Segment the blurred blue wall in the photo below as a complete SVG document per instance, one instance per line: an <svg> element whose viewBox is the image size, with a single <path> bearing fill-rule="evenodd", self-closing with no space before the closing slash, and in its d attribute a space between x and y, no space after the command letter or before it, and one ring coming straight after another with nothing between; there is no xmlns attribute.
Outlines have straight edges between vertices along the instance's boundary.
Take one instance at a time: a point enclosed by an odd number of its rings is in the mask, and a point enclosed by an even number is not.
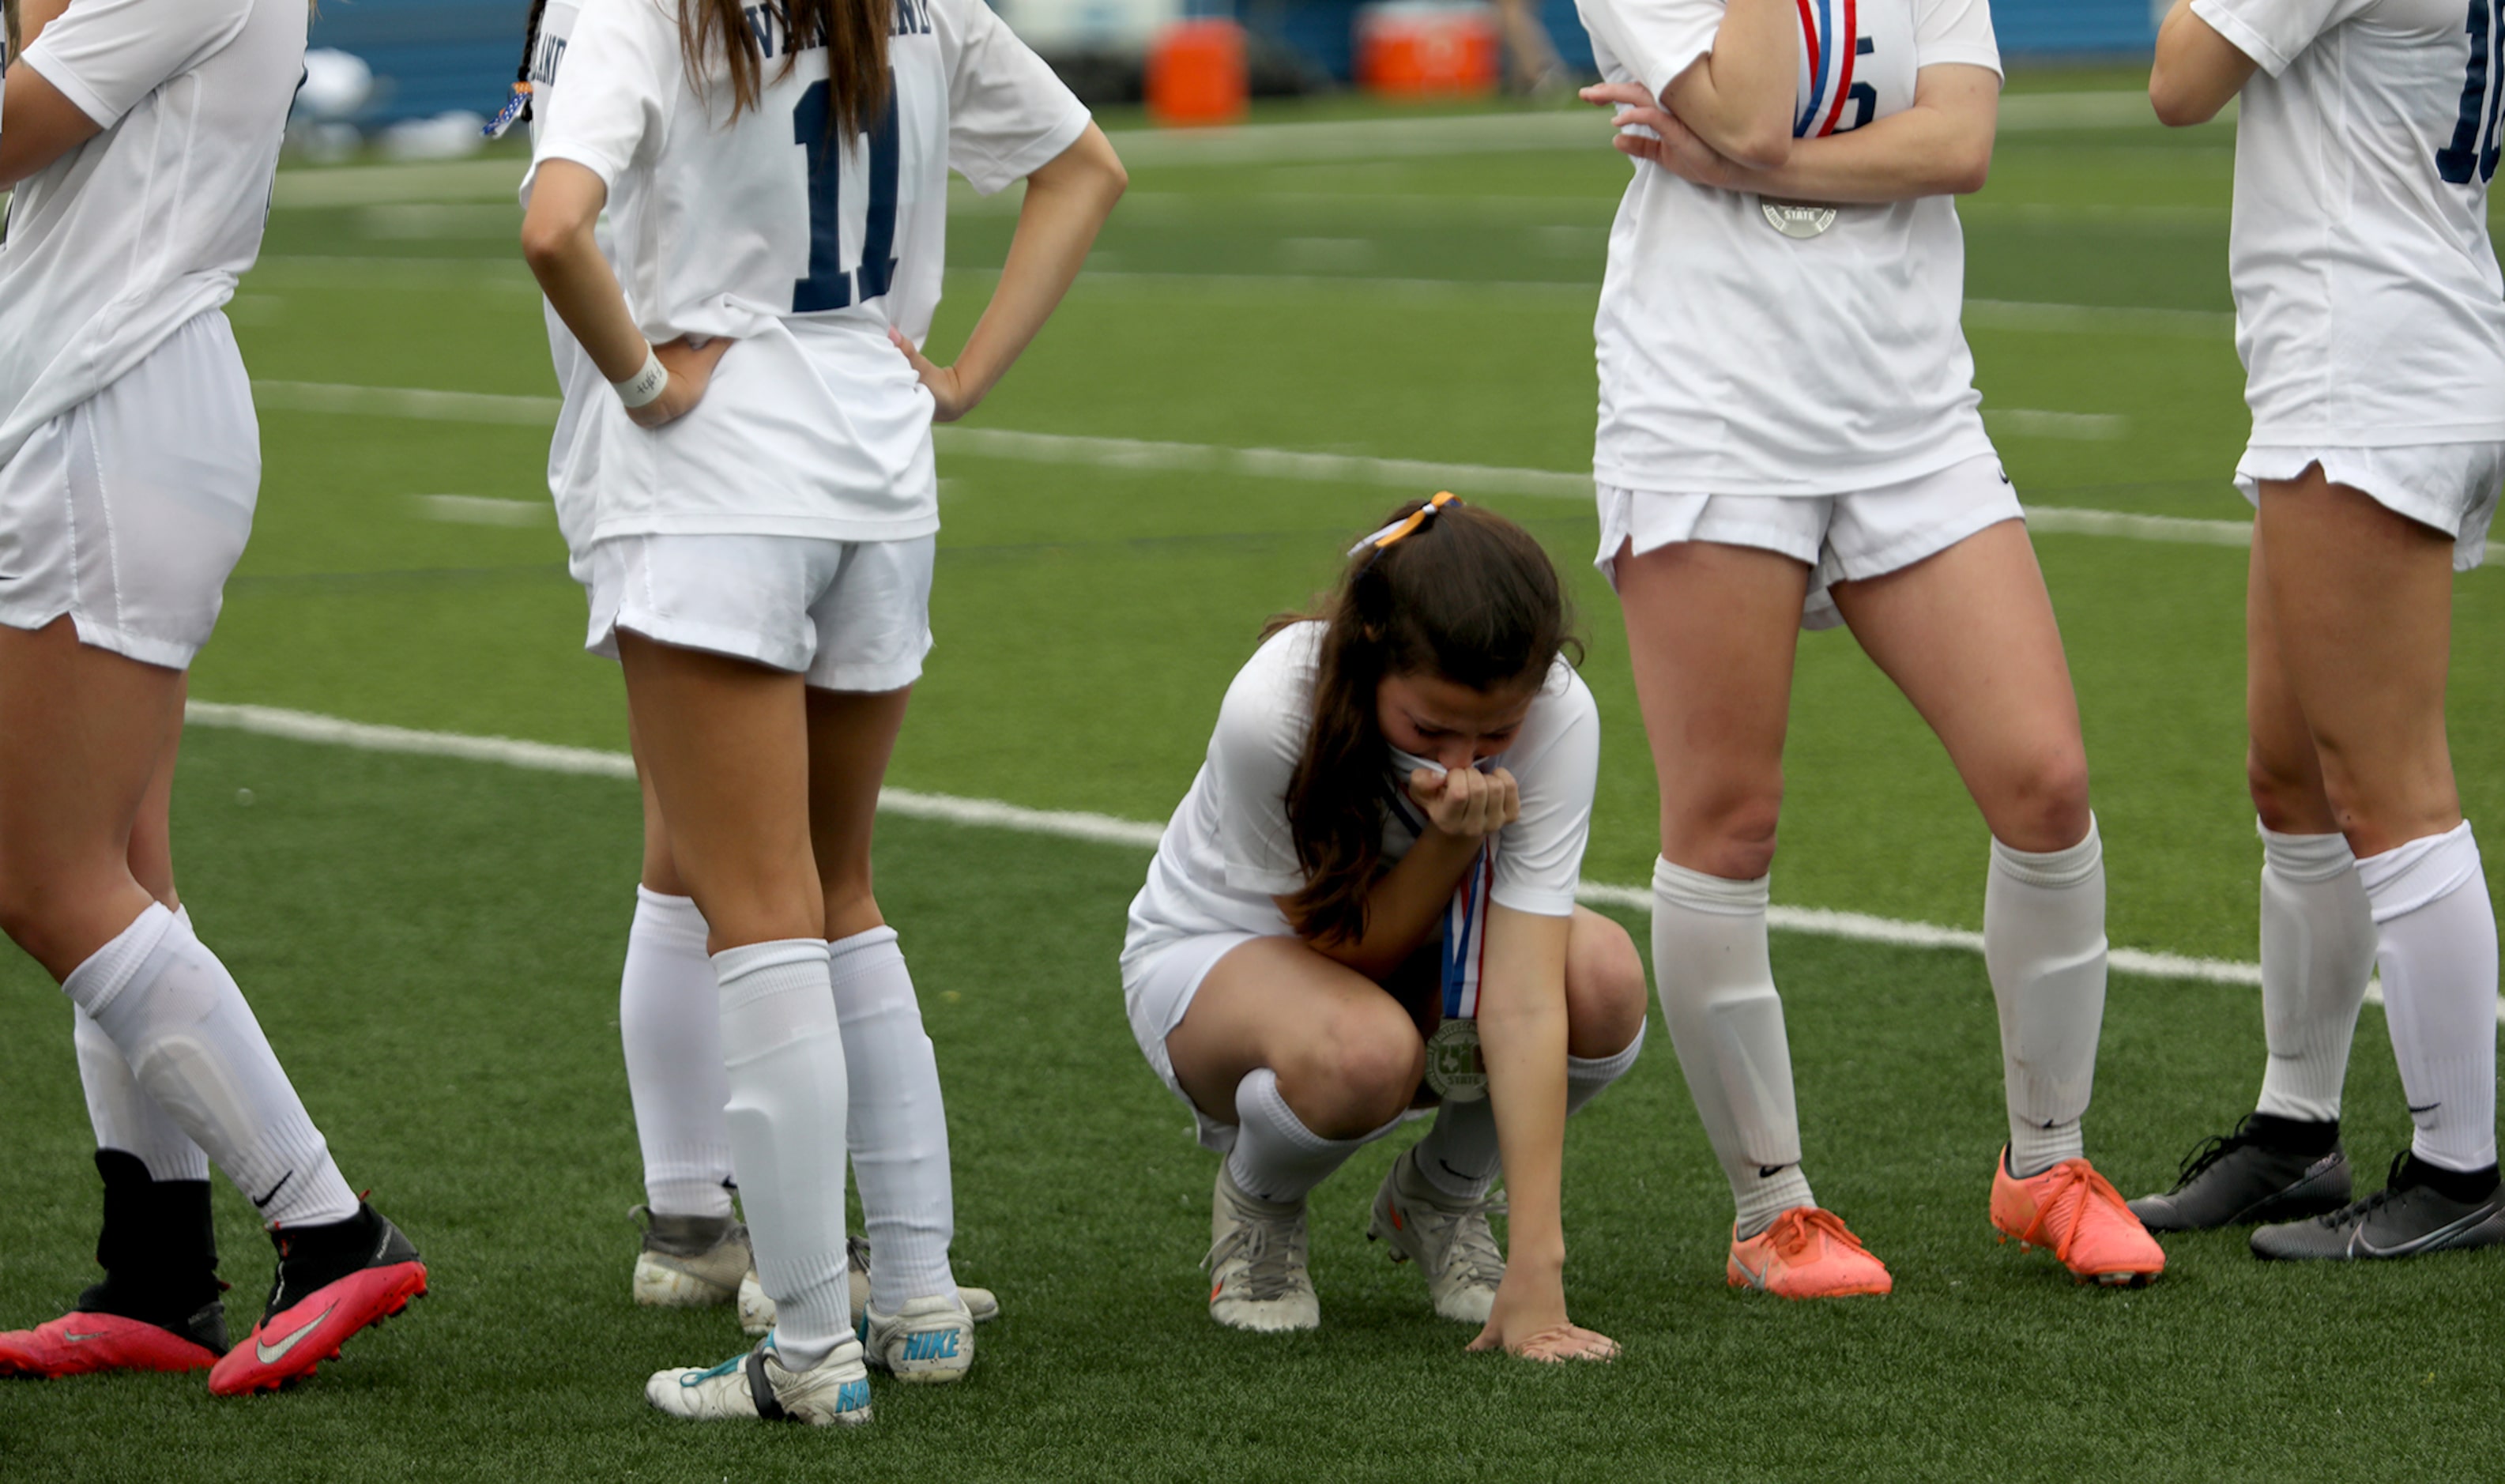
<svg viewBox="0 0 2505 1484"><path fill-rule="evenodd" d="M528 0L327 0L313 28L313 45L343 49L367 58L382 82L366 121L375 123L463 109L488 113L500 104L518 60ZM2143 53L2153 37L2149 0L1998 0L1993 7L2001 47L2012 55ZM1237 11L1252 28L1286 42L1342 80L1351 75L1353 0L1238 0ZM1570 64L1588 64L1591 51L1570 0L1542 0L1547 25Z"/></svg>

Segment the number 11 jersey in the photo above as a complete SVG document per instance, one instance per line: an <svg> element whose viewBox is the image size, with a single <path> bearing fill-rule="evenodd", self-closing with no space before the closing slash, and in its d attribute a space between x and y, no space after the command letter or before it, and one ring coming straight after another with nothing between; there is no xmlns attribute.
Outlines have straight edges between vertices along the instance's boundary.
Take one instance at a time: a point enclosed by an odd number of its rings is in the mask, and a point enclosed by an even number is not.
<svg viewBox="0 0 2505 1484"><path fill-rule="evenodd" d="M2498 166L2499 102L2505 102L2505 4L2497 0L2194 0L2193 11L2259 66L2240 95L2230 260L2255 448L2382 447L2505 441L2505 287L2487 230L2487 184Z"/></svg>
<svg viewBox="0 0 2505 1484"><path fill-rule="evenodd" d="M734 337L701 405L662 430L637 429L604 385L569 377L568 449L554 463L559 516L572 545L630 534L760 534L849 540L906 540L937 530L936 487L930 447L931 398L886 334L891 325L918 343L928 335L944 278L948 169L986 194L1011 185L1069 148L1088 125L1085 108L980 0L892 0L889 105L857 136L832 122L826 49L791 36L780 4L748 5L747 21L764 55L760 103L732 119L727 64L717 47L693 87L682 52L676 0L584 0L561 34L545 35L533 60L540 122L525 200L547 160L570 159L609 186L607 245L637 324L655 344L683 336Z"/></svg>

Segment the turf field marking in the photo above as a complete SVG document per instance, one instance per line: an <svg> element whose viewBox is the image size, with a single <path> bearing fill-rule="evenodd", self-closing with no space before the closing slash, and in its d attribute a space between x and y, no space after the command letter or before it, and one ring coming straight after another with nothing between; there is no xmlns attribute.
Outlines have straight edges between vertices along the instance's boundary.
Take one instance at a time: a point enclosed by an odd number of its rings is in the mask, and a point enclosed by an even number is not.
<svg viewBox="0 0 2505 1484"><path fill-rule="evenodd" d="M2117 414L2082 413L2016 408L1987 408L1984 413L1987 423L2002 436L2071 441L2108 442L2121 440L2127 432L2127 419Z"/></svg>
<svg viewBox="0 0 2505 1484"><path fill-rule="evenodd" d="M1588 474L1280 449L944 426L933 429L937 448L952 455L1034 463L1074 464L1139 471L1227 474L1252 477L1413 489L1435 485L1481 493L1589 501L1593 494ZM254 392L264 407L281 410L542 426L552 424L560 405L557 398L285 381L255 381ZM2249 547L2248 522L2193 519L2053 507L2029 507L2029 528L2042 533L2103 536L2160 543ZM428 507L436 519L485 518L448 513L449 507ZM2028 413L2042 418L2089 418L2095 414ZM478 497L434 496L427 501L469 500Z"/></svg>
<svg viewBox="0 0 2505 1484"><path fill-rule="evenodd" d="M547 500L488 497L455 494L423 494L410 497L422 518L451 523L509 526L528 526L544 524L553 518L553 508Z"/></svg>
<svg viewBox="0 0 2505 1484"><path fill-rule="evenodd" d="M374 724L280 708L192 700L188 703L185 724L383 754L444 757L534 770L632 781L633 760L625 754L501 737L469 735ZM879 809L905 817L1153 850L1162 838L1163 826L1091 812L1040 810L1001 801L883 788ZM1895 946L1983 953L1984 941L1980 932L1852 912L1776 905L1768 910L1769 926L1781 931ZM2259 965L2124 948L2110 951L2113 972L2140 976L2255 987L2261 982ZM1648 888L1583 882L1578 889L1579 901L1649 915L1653 901ZM2382 1003L2379 983L2369 989L2369 1003ZM2505 997L2500 997L2497 1017L2505 1023Z"/></svg>
<svg viewBox="0 0 2505 1484"><path fill-rule="evenodd" d="M2219 338L2233 334L2235 316L2229 312L2177 309L2027 302L1969 299L1964 302L1962 319L1966 327L1991 330L2064 334L2111 334Z"/></svg>

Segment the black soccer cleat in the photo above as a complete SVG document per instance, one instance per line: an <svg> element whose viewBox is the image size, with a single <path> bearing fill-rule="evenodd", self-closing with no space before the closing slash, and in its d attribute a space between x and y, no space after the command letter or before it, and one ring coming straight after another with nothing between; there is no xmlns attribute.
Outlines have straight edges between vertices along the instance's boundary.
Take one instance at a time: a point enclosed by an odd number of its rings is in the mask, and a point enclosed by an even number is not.
<svg viewBox="0 0 2505 1484"><path fill-rule="evenodd" d="M2339 1210L2348 1204L2352 1193L2351 1171L2335 1134L2327 1150L2292 1148L2272 1136L2274 1119L2262 1123L2263 1114L2248 1114L2230 1134L2211 1137L2185 1158L2171 1190L2129 1201L2129 1208L2150 1232L2195 1231L2260 1222L2291 1221Z"/></svg>
<svg viewBox="0 0 2505 1484"><path fill-rule="evenodd" d="M2309 1219L2260 1227L2251 1234L2250 1246L2257 1256L2273 1259L2352 1260L2393 1258L2505 1244L2505 1188L2498 1185L2495 1166L2468 1178L2427 1167L2405 1150L2395 1157L2385 1189L2336 1211ZM2475 1188L2484 1179L2486 1194L2465 1198L2464 1188Z"/></svg>

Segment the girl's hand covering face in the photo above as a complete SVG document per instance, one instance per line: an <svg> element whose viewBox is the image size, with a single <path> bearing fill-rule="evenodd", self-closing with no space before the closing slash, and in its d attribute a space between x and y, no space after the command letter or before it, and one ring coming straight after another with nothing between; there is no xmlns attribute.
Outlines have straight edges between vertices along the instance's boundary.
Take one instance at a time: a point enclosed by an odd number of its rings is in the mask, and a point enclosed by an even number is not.
<svg viewBox="0 0 2505 1484"><path fill-rule="evenodd" d="M1696 184L1718 189L1730 189L1735 167L1658 103L1648 89L1637 83L1614 83L1583 88L1579 94L1586 102L1621 109L1611 120L1618 131L1613 136L1613 147L1631 158L1651 162ZM1650 129L1655 138L1625 132L1635 124Z"/></svg>
<svg viewBox="0 0 2505 1484"><path fill-rule="evenodd" d="M1438 774L1424 768L1413 771L1407 787L1411 797L1426 811L1431 829L1448 835L1470 839L1495 834L1520 817L1518 785L1514 775L1500 767L1482 772L1472 769L1452 770Z"/></svg>
<svg viewBox="0 0 2505 1484"><path fill-rule="evenodd" d="M734 341L717 337L698 349L684 336L654 348L670 377L661 395L644 406L626 409L636 425L649 429L657 429L692 410L704 397L714 369Z"/></svg>

